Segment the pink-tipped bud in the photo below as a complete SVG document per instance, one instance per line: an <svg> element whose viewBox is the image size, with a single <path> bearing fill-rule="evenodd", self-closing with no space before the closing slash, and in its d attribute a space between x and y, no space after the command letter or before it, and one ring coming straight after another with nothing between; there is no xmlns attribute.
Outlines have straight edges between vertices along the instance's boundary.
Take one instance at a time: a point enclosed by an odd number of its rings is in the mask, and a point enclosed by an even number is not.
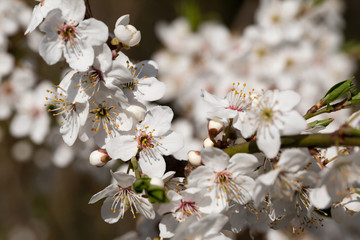
<svg viewBox="0 0 360 240"><path fill-rule="evenodd" d="M90 154L89 159L90 164L97 167L101 167L105 165L105 164L112 159L110 157L105 150L99 149L94 151Z"/></svg>
<svg viewBox="0 0 360 240"><path fill-rule="evenodd" d="M152 179L151 177L150 184L151 185L153 186L164 187L164 183L162 179L157 177L153 177Z"/></svg>
<svg viewBox="0 0 360 240"><path fill-rule="evenodd" d="M208 122L208 132L210 137L216 137L223 129L224 125L222 121L220 119L214 118Z"/></svg>
<svg viewBox="0 0 360 240"><path fill-rule="evenodd" d="M188 154L188 161L194 166L200 166L202 164L200 152L196 151L189 151Z"/></svg>
<svg viewBox="0 0 360 240"><path fill-rule="evenodd" d="M213 147L214 146L214 142L209 138L206 138L203 143L204 148L209 147Z"/></svg>

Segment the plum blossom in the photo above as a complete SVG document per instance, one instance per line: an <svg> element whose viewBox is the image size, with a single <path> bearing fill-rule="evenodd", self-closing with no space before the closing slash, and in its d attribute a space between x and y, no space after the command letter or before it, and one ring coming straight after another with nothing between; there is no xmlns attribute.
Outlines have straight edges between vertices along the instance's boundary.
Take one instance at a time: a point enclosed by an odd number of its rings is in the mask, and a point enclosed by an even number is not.
<svg viewBox="0 0 360 240"><path fill-rule="evenodd" d="M324 170L320 173L321 179L316 187L311 191L310 198L313 205L318 208L323 209L329 207L334 203L341 201L345 197L347 197L350 193L349 191L350 189L359 185L360 168L359 159L359 152L356 152L349 155L340 156L331 161Z"/></svg>
<svg viewBox="0 0 360 240"><path fill-rule="evenodd" d="M93 97L101 91L105 91L114 96L116 91L116 95L119 101L123 103L127 102L127 98L121 91L121 89L115 88L110 84L117 79L124 79L124 70L121 64L117 62L112 60L112 56L110 48L106 44L102 44L102 45L94 47L95 57L93 65L86 71L82 72L75 71L71 71L64 77L63 81L69 81L68 79L70 78L71 83L69 87L69 98L78 101L86 101Z"/></svg>
<svg viewBox="0 0 360 240"><path fill-rule="evenodd" d="M10 133L15 137L24 137L29 135L32 141L37 144L41 144L44 140L46 136L49 131L50 123L50 119L46 110L44 107L46 90L52 87L50 83L46 81L40 83L34 91L27 92L22 96L20 100L16 105L16 110L17 112L10 125Z"/></svg>
<svg viewBox="0 0 360 240"><path fill-rule="evenodd" d="M209 206L211 202L210 197L203 194L207 192L205 192L195 188L191 188L177 193L171 190L166 194L171 203L161 204L157 212L162 215L167 213L171 213L164 216L159 225L160 232L160 236L165 238L172 237L177 226L179 222L184 222L187 218L191 216L195 216L198 218L202 217L206 213L211 213L211 208Z"/></svg>
<svg viewBox="0 0 360 240"><path fill-rule="evenodd" d="M240 153L236 154L230 158L226 153L219 149L211 147L201 150L201 160L204 165L198 167L189 175L187 187L194 187L203 189L207 189L211 197L212 201L211 205L214 211L219 212L228 208L231 200L243 205L247 203L252 199L251 192L254 185L254 180L247 175L255 170L258 163L256 157L249 154L244 154Z"/></svg>
<svg viewBox="0 0 360 240"><path fill-rule="evenodd" d="M93 46L99 46L106 42L108 35L108 29L106 25L100 21L91 18L84 20L85 9L84 2L80 1L69 1L67 8L73 10L69 12L63 12L59 9L55 9L49 12L43 23L40 26L40 30L46 34L40 44L39 53L47 63L47 64L52 65L58 62L63 54L70 67L79 71L85 71L93 64L94 58L94 53Z"/></svg>
<svg viewBox="0 0 360 240"><path fill-rule="evenodd" d="M77 138L79 134L80 129L85 123L89 113L89 102L87 101L80 102L74 101L70 101L67 96L68 92L68 88L70 84L70 81L62 81L56 88L55 92L50 90L46 90L50 95L45 99L49 101L48 106L49 107L48 112L54 112L53 116L59 115L62 116L60 131L64 141L68 146L72 146Z"/></svg>
<svg viewBox="0 0 360 240"><path fill-rule="evenodd" d="M202 90L202 95L203 99L211 105L215 110L208 113L211 117L217 117L225 119L233 119L233 124L235 128L240 129L241 127L241 123L243 119L250 107L252 103L253 99L252 94L254 90L247 92L245 88L246 84L244 82L242 90L239 83L233 83L233 88L229 91L224 99L223 99L211 94L204 90Z"/></svg>
<svg viewBox="0 0 360 240"><path fill-rule="evenodd" d="M100 90L100 93L95 96L92 100L90 107L90 112L82 130L79 135L80 135L80 140L86 141L90 138L94 138L96 144L101 148L103 148L109 139L114 138L120 134L120 131L128 131L132 128L133 124L133 118L130 113L125 110L119 103L115 97L111 97L111 95L107 94L105 90L103 91Z"/></svg>
<svg viewBox="0 0 360 240"><path fill-rule="evenodd" d="M271 158L275 157L279 150L281 144L280 139L280 135L287 135L300 133L301 131L306 129L306 122L298 112L292 109L300 102L300 97L297 93L290 91L267 90L255 105L253 105L246 115L241 123L241 132L244 137L249 137L256 132L256 142L260 150L264 152L267 157Z"/></svg>
<svg viewBox="0 0 360 240"><path fill-rule="evenodd" d="M160 177L164 174L166 165L162 155L169 155L179 150L183 145L183 140L180 134L170 130L173 113L169 107L157 106L147 112L143 121L136 126L135 130L129 133L121 135L108 141L106 145L106 149L110 157L115 159L119 158L126 161L137 155L139 156L139 165L143 173L147 174L150 177ZM117 146L123 146L120 148Z"/></svg>
<svg viewBox="0 0 360 240"><path fill-rule="evenodd" d="M111 171L111 175L117 181L91 197L89 204L95 203L101 199L106 197L101 209L101 214L104 221L111 224L117 222L120 218L122 219L126 211L130 210L135 219L137 213L140 213L149 219L155 219L155 213L152 205L147 198L145 198L140 194L135 193L132 188L132 184L136 181L136 177L120 172L115 172L115 173Z"/></svg>
<svg viewBox="0 0 360 240"><path fill-rule="evenodd" d="M165 92L165 84L157 80L156 76L158 72L158 68L157 63L151 60L149 61L142 61L135 64L132 64L128 57L120 52L114 62L117 66L122 65L122 72L120 73L118 72L119 77L110 79L110 84L115 88L119 88L124 91L127 97L131 99L135 99L141 102L146 101L155 101L161 99Z"/></svg>

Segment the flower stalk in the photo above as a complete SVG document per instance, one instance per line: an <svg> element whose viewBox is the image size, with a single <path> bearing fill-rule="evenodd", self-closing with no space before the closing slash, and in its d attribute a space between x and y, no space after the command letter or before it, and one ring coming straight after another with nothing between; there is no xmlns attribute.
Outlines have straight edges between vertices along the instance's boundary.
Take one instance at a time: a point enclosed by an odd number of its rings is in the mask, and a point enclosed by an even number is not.
<svg viewBox="0 0 360 240"><path fill-rule="evenodd" d="M281 139L281 148L306 147L314 147L327 148L333 146L360 146L360 135L356 134L349 134L350 130L346 128L346 134L340 131L328 134L306 134L302 135L282 136ZM255 153L260 152L255 140L248 142L236 145L222 150L230 156L230 157L237 153Z"/></svg>

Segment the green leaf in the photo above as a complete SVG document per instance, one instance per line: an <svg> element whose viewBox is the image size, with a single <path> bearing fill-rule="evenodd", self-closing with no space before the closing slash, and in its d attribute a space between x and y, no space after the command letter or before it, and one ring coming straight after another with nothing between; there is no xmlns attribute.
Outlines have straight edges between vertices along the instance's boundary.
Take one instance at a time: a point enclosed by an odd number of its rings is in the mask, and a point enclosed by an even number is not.
<svg viewBox="0 0 360 240"><path fill-rule="evenodd" d="M352 105L355 105L360 104L360 93L358 93L354 96L350 98L352 99L350 101Z"/></svg>
<svg viewBox="0 0 360 240"><path fill-rule="evenodd" d="M168 203L169 201L169 200L166 195L164 188L159 186L149 186L147 193L148 193L149 201L153 203Z"/></svg>
<svg viewBox="0 0 360 240"><path fill-rule="evenodd" d="M312 122L308 123L308 125L311 129L312 128L319 126L327 127L334 119L332 118L328 118L330 119L320 120L316 120Z"/></svg>
<svg viewBox="0 0 360 240"><path fill-rule="evenodd" d="M354 79L354 77L353 77L349 79L338 83L336 84L332 87L330 89L325 95L322 99L321 101L326 104L329 104L336 100L340 98L345 94L352 88L356 85L352 83Z"/></svg>
<svg viewBox="0 0 360 240"><path fill-rule="evenodd" d="M133 189L136 191L134 192L140 193L144 191L142 190L147 190L149 188L150 182L151 179L149 178L141 178L137 180L136 180L134 184L133 185Z"/></svg>

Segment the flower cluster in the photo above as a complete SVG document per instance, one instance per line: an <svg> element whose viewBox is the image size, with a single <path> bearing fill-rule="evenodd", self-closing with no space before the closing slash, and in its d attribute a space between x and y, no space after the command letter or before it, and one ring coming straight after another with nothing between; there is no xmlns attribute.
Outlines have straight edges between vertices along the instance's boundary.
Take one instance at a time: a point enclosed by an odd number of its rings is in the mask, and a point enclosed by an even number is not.
<svg viewBox="0 0 360 240"><path fill-rule="evenodd" d="M128 210L135 219L138 213L150 221L155 219L158 237L177 239L230 239L223 230L239 233L247 228L252 235L270 233L273 229L289 231L294 234L308 234L324 226L329 216L352 229L359 221L359 180L360 168L358 148L348 146L358 145L345 137L360 136L358 112L354 114L333 135L309 134L327 126L332 120L326 123L321 121L307 122L306 120L325 111L336 111L359 103L360 96L351 79L335 85L308 113L313 115L301 116L300 96L294 89L300 90L327 80L327 89L350 71L352 63L337 50L339 42L327 40L336 35L340 22L335 20L339 10L336 0L329 0L317 6L314 1L262 1L256 19L256 25L248 27L243 37L235 38L222 26L208 23L200 27L200 34L191 33L184 20L175 21L173 28L161 24L158 30L162 39L170 50L159 53L156 58L160 63L161 79L167 83L172 79L181 77L180 81L166 89L164 82L157 80L159 65L153 60L133 62L123 53L140 43L141 37L140 31L130 24L130 15L121 16L117 21L112 34L104 23L87 15L84 0L43 0L35 7L26 33L30 33L38 27L44 34L39 45L39 53L48 65L52 65L64 59L70 68L57 86L38 85L37 95L46 100L47 111L59 117L60 133L65 143L72 147L78 138L83 142L94 141L98 149L89 156L90 163L100 168L111 162L120 167L111 173L114 182L90 198L91 204L105 198L101 210L101 216L108 223L115 223L124 218ZM195 146L192 131L173 131L180 126L172 126L174 114L170 107L157 105L156 101L166 101L178 95L183 97L175 100L181 109L191 109L197 126L207 123L203 131L207 135L202 147L186 152L189 147ZM25 118L22 128L34 129L29 119L20 114L18 122ZM247 79L245 83L226 83L230 79L240 80ZM186 168L174 160L188 160ZM36 103L36 99L25 99L24 106L28 103ZM310 92L304 99L316 101ZM178 167L172 172L169 162ZM338 145L333 149L324 150L331 145ZM334 66L328 72L324 66ZM198 78L195 83L188 81L193 78ZM313 86L317 94L322 90ZM326 24L318 23L320 17Z"/></svg>

